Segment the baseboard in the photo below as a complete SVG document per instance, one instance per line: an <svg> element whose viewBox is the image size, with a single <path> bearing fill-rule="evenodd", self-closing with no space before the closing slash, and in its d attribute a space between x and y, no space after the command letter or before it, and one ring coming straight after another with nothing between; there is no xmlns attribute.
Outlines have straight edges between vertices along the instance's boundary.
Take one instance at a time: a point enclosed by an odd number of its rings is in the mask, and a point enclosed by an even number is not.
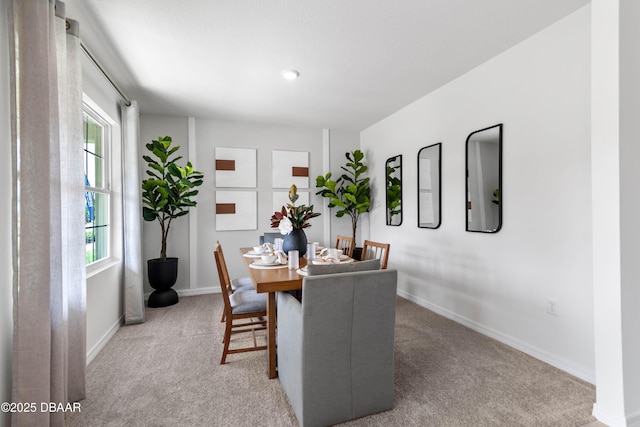
<svg viewBox="0 0 640 427"><path fill-rule="evenodd" d="M179 296L190 296L203 295L215 293L220 293L221 291L219 286L217 287L196 288L194 289L180 289L182 290L176 289Z"/></svg>
<svg viewBox="0 0 640 427"><path fill-rule="evenodd" d="M220 293L221 291L219 286L217 287L196 288L192 289L175 289L179 297L195 296L199 295L203 295L215 293ZM149 299L150 291L149 293L145 293L144 298L146 302Z"/></svg>
<svg viewBox="0 0 640 427"><path fill-rule="evenodd" d="M86 360L87 358L86 364L88 365L99 353L106 345L119 329L124 321L124 315L122 315L105 333L98 341L87 353Z"/></svg>
<svg viewBox="0 0 640 427"><path fill-rule="evenodd" d="M398 289L398 295L447 318L470 328L527 354L592 384L595 384L595 374L587 372L577 368L566 361L558 358L544 351L499 332L485 326L467 318L459 315L432 303L408 293L402 290Z"/></svg>
<svg viewBox="0 0 640 427"><path fill-rule="evenodd" d="M600 422L610 427L640 427L640 412L637 412L628 416L620 415L615 414L597 403L594 403L593 408L592 415Z"/></svg>

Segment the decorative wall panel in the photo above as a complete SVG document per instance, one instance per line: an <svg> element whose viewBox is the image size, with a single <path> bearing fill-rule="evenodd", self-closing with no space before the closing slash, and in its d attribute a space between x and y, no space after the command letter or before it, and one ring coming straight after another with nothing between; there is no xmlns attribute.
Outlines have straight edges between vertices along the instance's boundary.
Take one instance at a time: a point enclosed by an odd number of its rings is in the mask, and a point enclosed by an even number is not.
<svg viewBox="0 0 640 427"><path fill-rule="evenodd" d="M309 152L285 151L272 150L272 154L273 188L288 188L293 184L300 188L309 188Z"/></svg>
<svg viewBox="0 0 640 427"><path fill-rule="evenodd" d="M216 187L257 188L257 172L256 149L235 148L215 147L215 183Z"/></svg>
<svg viewBox="0 0 640 427"><path fill-rule="evenodd" d="M216 231L243 230L253 230L257 229L257 191L216 191L215 212Z"/></svg>

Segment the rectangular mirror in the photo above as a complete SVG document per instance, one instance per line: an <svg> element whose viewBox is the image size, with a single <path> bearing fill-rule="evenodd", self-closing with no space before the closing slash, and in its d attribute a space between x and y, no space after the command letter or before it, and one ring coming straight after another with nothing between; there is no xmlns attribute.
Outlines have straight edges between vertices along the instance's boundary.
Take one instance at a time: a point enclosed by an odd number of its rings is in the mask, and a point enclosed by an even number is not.
<svg viewBox="0 0 640 427"><path fill-rule="evenodd" d="M502 174L502 123L494 126L473 132L468 137L466 143L466 209L467 215L465 230L475 232L494 233L499 231L502 224L502 192L501 188Z"/></svg>
<svg viewBox="0 0 640 427"><path fill-rule="evenodd" d="M441 143L437 143L420 149L418 153L418 228L430 228L434 229L439 227L441 222Z"/></svg>
<svg viewBox="0 0 640 427"><path fill-rule="evenodd" d="M399 226L402 222L402 155L398 155L387 159L386 164L386 225Z"/></svg>

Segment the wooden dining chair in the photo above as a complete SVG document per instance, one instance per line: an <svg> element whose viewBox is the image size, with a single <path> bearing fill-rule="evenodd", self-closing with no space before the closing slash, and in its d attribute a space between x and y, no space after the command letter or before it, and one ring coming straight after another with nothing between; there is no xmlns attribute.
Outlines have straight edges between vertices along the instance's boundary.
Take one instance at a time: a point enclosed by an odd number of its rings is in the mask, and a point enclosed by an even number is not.
<svg viewBox="0 0 640 427"><path fill-rule="evenodd" d="M389 243L382 243L366 240L364 242L361 260L365 260L377 258L380 259L381 264L380 268L385 269L387 268L390 245Z"/></svg>
<svg viewBox="0 0 640 427"><path fill-rule="evenodd" d="M266 294L259 294L253 289L245 289L235 292L231 289L229 277L224 258L219 242L217 242L214 251L214 256L216 263L224 304L225 332L223 342L224 346L220 364L224 364L226 360L227 355L230 354L268 349L266 345L258 346L255 333L257 330L266 330ZM244 333L250 331L253 335L253 346L229 349L229 346L232 334Z"/></svg>
<svg viewBox="0 0 640 427"><path fill-rule="evenodd" d="M255 289L252 281L250 277L242 277L238 278L230 279L227 273L228 284L227 282L225 286L230 287L230 292L234 292L237 290L241 291L249 289L250 290ZM229 272L226 268L226 264L222 250L220 242L216 241L220 251L222 261L224 265L225 271ZM221 323L225 321L225 312L223 308L222 316L220 321Z"/></svg>
<svg viewBox="0 0 640 427"><path fill-rule="evenodd" d="M353 253L353 249L355 245L355 241L353 237L349 237L340 235L337 235L335 248L342 250L344 255L351 257Z"/></svg>

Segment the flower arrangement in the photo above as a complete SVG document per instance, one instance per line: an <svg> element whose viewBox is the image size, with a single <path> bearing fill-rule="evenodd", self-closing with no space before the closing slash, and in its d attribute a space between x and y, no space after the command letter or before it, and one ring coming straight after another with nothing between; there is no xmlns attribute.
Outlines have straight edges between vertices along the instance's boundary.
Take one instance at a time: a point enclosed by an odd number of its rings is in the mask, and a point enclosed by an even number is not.
<svg viewBox="0 0 640 427"><path fill-rule="evenodd" d="M286 235L295 229L302 229L312 226L307 221L315 217L320 216L320 213L313 212L313 205L309 206L302 205L298 206L294 205L299 197L297 194L297 187L293 184L289 191L288 197L291 203L282 207L281 211L276 211L271 218L271 228L279 228L281 234Z"/></svg>

